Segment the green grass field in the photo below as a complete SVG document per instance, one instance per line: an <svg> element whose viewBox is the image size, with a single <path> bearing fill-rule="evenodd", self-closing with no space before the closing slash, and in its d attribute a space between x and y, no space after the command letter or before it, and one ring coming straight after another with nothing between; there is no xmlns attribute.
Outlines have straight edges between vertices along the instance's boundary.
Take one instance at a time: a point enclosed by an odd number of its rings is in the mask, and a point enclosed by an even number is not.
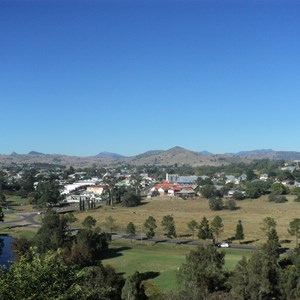
<svg viewBox="0 0 300 300"><path fill-rule="evenodd" d="M185 258L189 251L196 248L195 246L164 244L152 244L144 242L143 245L136 241L132 242L127 240L120 239L112 241L110 248L114 250L111 257L103 260L103 265L111 265L118 273L123 273L125 277L131 275L137 270L141 273L152 272L158 273L148 280L162 290L173 290L177 288L176 275L177 270L180 265L185 262ZM251 251L230 249L219 250L221 251L225 251L225 268L232 271L237 263L243 256L250 257Z"/></svg>

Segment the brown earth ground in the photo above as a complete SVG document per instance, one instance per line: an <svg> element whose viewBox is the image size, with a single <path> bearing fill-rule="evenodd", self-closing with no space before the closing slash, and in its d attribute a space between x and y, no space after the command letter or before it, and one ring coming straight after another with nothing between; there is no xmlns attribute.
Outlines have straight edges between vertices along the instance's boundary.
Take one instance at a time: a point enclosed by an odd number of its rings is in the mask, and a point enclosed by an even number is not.
<svg viewBox="0 0 300 300"><path fill-rule="evenodd" d="M290 222L295 218L300 218L300 203L294 201L295 196L288 196L288 202L281 204L269 202L266 195L258 199L249 199L237 202L238 209L231 211L227 210L217 211L211 211L208 204L208 200L203 198L196 198L189 200L185 200L172 198L159 198L145 199L141 206L130 208L119 206L110 207L104 206L92 211L77 213L76 216L78 219L75 226L80 224L86 216L90 215L97 220L97 225L104 230L109 230L105 224L105 220L109 215L114 219L117 227L116 232L120 233L124 233L128 223L133 222L139 234L143 223L151 215L156 219L158 227L156 231L156 236L163 237L163 228L161 225L161 221L164 215L172 215L174 219L177 233L177 235L183 237L180 239L192 239L192 237L187 237L190 233L186 224L194 218L199 223L204 216L211 221L217 214L223 219L224 231L220 236L219 240L226 240L235 235L235 230L238 220L241 220L244 228L245 242L249 242L253 241L255 245L265 240L263 231L261 229L263 219L268 216L274 218L277 224L277 230L280 240L292 240L292 246L294 242L294 238L289 235L287 231Z"/></svg>

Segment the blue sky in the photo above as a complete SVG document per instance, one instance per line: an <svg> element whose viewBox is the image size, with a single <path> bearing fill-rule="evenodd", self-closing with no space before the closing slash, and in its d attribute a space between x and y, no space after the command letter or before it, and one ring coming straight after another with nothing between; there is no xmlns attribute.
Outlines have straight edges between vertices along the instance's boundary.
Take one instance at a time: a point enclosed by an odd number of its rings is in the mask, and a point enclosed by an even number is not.
<svg viewBox="0 0 300 300"><path fill-rule="evenodd" d="M94 155L102 151L116 152L125 155L133 155L155 149L167 149L177 145L196 151L206 150L215 153L220 153L267 148L278 150L300 151L299 123L300 99L300 2L287 0L277 1L213 1L164 0L156 1L108 1L1 0L0 5L0 138L0 153L26 153L32 150L48 153L57 153L83 156Z"/></svg>

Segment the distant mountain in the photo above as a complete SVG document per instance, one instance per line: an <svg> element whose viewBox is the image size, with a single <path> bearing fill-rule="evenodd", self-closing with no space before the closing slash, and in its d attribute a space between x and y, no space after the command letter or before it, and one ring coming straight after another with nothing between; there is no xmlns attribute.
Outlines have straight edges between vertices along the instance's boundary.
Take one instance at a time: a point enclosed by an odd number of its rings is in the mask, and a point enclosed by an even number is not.
<svg viewBox="0 0 300 300"><path fill-rule="evenodd" d="M197 152L200 154L204 156L209 156L213 155L213 153L206 151L200 151L202 152Z"/></svg>
<svg viewBox="0 0 300 300"><path fill-rule="evenodd" d="M300 152L292 151L275 151L271 149L266 149L247 151L242 151L237 153L223 154L213 154L206 151L198 152L193 151L177 146L167 150L151 150L135 156L127 157L114 153L106 152L102 152L95 156L83 157L72 156L56 154L44 154L36 151L32 151L27 154L18 154L14 152L10 155L0 154L0 166L6 166L11 164L28 165L33 164L38 165L61 166L82 168L91 166L95 164L101 166L110 166L123 163L135 165L178 165L205 166L203 165L217 166L240 162L248 163L255 159L260 159L283 160L287 161L292 160L300 160Z"/></svg>
<svg viewBox="0 0 300 300"><path fill-rule="evenodd" d="M282 160L300 160L300 152L292 151L277 151L270 149L259 149L261 150L243 151L236 153L230 154L237 157L244 157L252 160L255 159L261 159Z"/></svg>
<svg viewBox="0 0 300 300"><path fill-rule="evenodd" d="M127 163L135 165L183 165L183 164L195 166L208 165L216 165L227 164L233 162L234 160L239 161L247 161L247 159L241 158L234 158L227 155L215 155L209 156L177 146L167 150L157 150L149 151L143 154L132 157L126 160Z"/></svg>
<svg viewBox="0 0 300 300"><path fill-rule="evenodd" d="M109 152L105 151L103 152L101 152L94 157L105 158L120 159L124 158L125 157L119 154Z"/></svg>
<svg viewBox="0 0 300 300"><path fill-rule="evenodd" d="M236 156L244 156L248 157L246 156L259 155L264 155L269 154L275 152L274 150L270 149L260 149L256 150L246 151L242 151L235 153L231 153L231 155Z"/></svg>
<svg viewBox="0 0 300 300"><path fill-rule="evenodd" d="M150 156L159 154L165 151L163 150L151 150L146 152L145 152L141 154L136 155L135 158L146 158Z"/></svg>
<svg viewBox="0 0 300 300"><path fill-rule="evenodd" d="M36 156L45 156L46 154L39 152L35 151L31 151L27 154L29 155Z"/></svg>

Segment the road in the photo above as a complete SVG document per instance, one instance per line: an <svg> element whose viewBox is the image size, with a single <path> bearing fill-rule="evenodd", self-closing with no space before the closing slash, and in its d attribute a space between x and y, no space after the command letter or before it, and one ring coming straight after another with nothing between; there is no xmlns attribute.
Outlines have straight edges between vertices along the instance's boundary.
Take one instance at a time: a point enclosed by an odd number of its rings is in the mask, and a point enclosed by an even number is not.
<svg viewBox="0 0 300 300"><path fill-rule="evenodd" d="M19 220L15 221L7 222L5 221L1 224L6 225L6 227L40 227L42 223L34 219L36 218L37 214L36 212L23 212L21 213L16 213L14 214L19 216Z"/></svg>
<svg viewBox="0 0 300 300"><path fill-rule="evenodd" d="M144 237L143 236L142 241L152 242L156 244L159 243L168 243L180 245L186 245L203 246L207 246L212 244L208 242L206 243L198 241L171 239L162 239L156 238L148 239ZM230 248L242 250L254 250L257 248L254 246L248 245L230 244ZM138 241L141 241L141 237L137 236L133 236L131 237L127 235L115 234L116 235L112 235L112 239L130 239Z"/></svg>

